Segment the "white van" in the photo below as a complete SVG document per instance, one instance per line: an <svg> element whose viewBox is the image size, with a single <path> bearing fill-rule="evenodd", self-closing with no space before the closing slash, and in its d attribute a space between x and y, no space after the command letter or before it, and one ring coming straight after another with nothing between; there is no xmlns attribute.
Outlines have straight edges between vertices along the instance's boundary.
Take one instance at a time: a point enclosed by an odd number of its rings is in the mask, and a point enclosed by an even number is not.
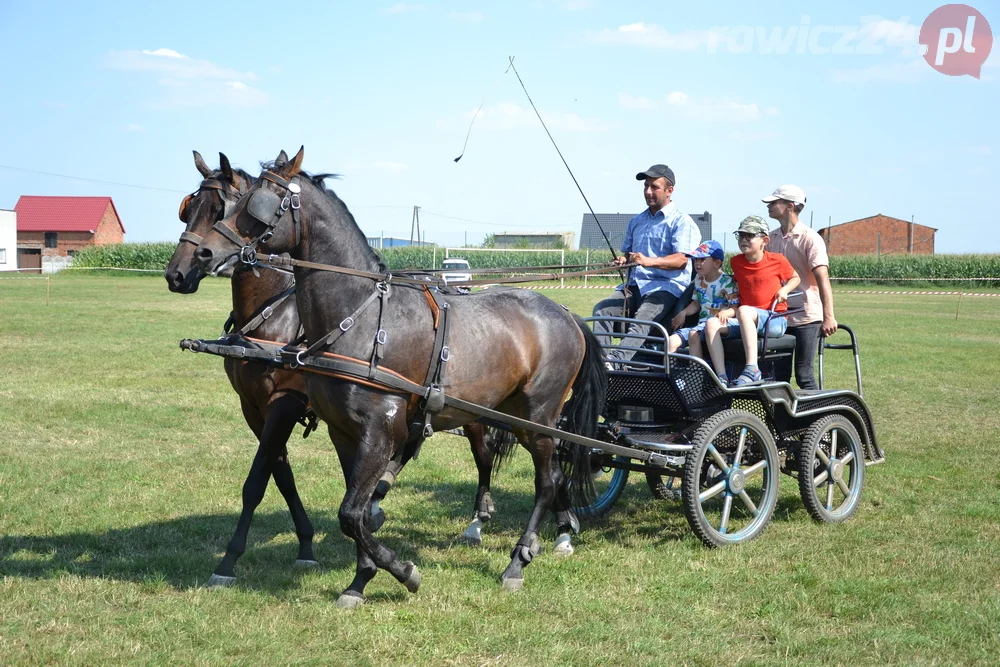
<svg viewBox="0 0 1000 667"><path fill-rule="evenodd" d="M469 272L470 266L468 261L463 258L448 258L443 260L441 268L447 272L442 274L442 278L448 282L459 282L471 280L473 276Z"/></svg>

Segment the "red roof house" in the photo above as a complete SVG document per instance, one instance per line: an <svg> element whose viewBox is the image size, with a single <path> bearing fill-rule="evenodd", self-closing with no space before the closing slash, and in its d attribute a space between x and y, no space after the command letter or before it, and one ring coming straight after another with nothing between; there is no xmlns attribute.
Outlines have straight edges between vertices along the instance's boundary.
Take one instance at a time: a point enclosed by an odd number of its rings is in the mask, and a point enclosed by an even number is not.
<svg viewBox="0 0 1000 667"><path fill-rule="evenodd" d="M26 196L20 197L15 207L17 218L17 233L18 263L20 268L41 268L41 256L71 256L81 249L91 245L122 243L125 231L112 199L108 197Z"/></svg>

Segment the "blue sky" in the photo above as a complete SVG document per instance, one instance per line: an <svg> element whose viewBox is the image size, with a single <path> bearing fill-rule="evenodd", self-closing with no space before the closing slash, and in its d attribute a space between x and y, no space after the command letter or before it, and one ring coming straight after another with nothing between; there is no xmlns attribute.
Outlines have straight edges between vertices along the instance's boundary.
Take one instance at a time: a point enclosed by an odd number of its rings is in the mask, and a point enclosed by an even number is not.
<svg viewBox="0 0 1000 667"><path fill-rule="evenodd" d="M511 72L502 78L509 54L595 211L636 213L645 205L633 174L661 161L673 167L678 180L674 199L683 211L713 213L717 239L729 234L746 214L765 212L759 200L783 182L803 186L817 227L881 213L936 227L938 252L1000 252L995 185L998 176L1000 55L987 59L980 80L934 72L917 51L918 27L939 3L912 2L778 3L694 3L531 0L496 3L184 3L17 3L0 0L2 70L0 74L0 208L13 208L20 195L112 195L127 229L126 241L176 240L182 228L175 215L181 198L200 183L190 153L197 148L214 167L222 150L237 165L257 174L258 162L305 144L305 169L344 174L334 185L367 234L409 238L413 205L419 205L425 239L445 245L479 242L492 231L578 230L585 206ZM1000 32L1000 3L979 1L973 4ZM462 162L456 164L472 114L488 94ZM33 170L158 189L144 189L36 174Z"/></svg>

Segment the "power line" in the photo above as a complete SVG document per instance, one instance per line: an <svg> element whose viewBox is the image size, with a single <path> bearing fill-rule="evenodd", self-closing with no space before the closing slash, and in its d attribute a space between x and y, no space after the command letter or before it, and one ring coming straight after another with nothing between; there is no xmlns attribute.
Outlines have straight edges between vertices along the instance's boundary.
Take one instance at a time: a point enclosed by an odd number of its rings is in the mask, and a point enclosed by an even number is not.
<svg viewBox="0 0 1000 667"><path fill-rule="evenodd" d="M5 165L0 165L0 168L9 170L30 173L73 180L134 188L181 194L188 194L188 191L177 190L157 187L101 180L34 170L24 168Z"/></svg>

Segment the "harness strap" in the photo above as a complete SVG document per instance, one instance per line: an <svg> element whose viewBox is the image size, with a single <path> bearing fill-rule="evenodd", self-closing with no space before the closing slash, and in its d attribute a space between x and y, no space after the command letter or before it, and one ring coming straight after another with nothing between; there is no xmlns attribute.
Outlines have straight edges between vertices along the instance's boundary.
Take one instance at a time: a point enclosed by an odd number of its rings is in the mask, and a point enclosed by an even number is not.
<svg viewBox="0 0 1000 667"><path fill-rule="evenodd" d="M180 234L179 242L183 243L184 242L190 243L197 246L203 241L203 237L199 235L192 232L185 231Z"/></svg>
<svg viewBox="0 0 1000 667"><path fill-rule="evenodd" d="M373 378L376 370L381 361L384 356L384 350L387 340L387 333L383 327L383 321L386 311L386 302L390 293L390 287L388 282L376 283L376 292L379 302L379 312L377 326L372 355L369 364L369 379Z"/></svg>
<svg viewBox="0 0 1000 667"><path fill-rule="evenodd" d="M377 291L371 294L358 308L347 317L342 320L337 328L321 338L305 350L302 354L303 356L312 355L323 347L331 345L341 336L352 328L362 313L379 297L380 293ZM297 344L298 339L292 343Z"/></svg>
<svg viewBox="0 0 1000 667"><path fill-rule="evenodd" d="M284 301L295 292L295 285L293 285L280 294L273 297L267 301L256 315L239 330L239 335L245 335L262 325L266 320L272 316L275 309Z"/></svg>

